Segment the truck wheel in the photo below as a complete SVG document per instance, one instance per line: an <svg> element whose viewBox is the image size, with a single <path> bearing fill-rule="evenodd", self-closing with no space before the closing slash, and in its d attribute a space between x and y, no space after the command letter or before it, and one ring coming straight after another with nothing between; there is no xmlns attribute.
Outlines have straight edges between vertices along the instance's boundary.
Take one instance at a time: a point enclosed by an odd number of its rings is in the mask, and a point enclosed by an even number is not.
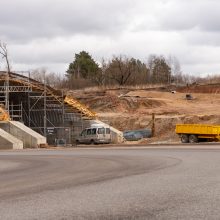
<svg viewBox="0 0 220 220"><path fill-rule="evenodd" d="M183 134L182 136L181 134L181 142L184 143L188 143L189 141L189 136L187 134Z"/></svg>
<svg viewBox="0 0 220 220"><path fill-rule="evenodd" d="M93 145L95 144L94 140L90 140L90 144Z"/></svg>
<svg viewBox="0 0 220 220"><path fill-rule="evenodd" d="M198 141L198 139L197 135L190 135L189 138L189 143L197 143Z"/></svg>

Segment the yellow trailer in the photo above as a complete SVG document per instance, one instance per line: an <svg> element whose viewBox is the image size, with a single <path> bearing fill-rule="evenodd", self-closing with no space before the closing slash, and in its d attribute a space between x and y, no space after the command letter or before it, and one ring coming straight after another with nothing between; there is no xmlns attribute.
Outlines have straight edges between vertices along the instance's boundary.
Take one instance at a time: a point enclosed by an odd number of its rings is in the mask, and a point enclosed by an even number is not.
<svg viewBox="0 0 220 220"><path fill-rule="evenodd" d="M183 143L196 143L200 141L220 141L220 125L214 125L196 124L177 124L175 130L177 135L178 134L180 136L182 144Z"/></svg>

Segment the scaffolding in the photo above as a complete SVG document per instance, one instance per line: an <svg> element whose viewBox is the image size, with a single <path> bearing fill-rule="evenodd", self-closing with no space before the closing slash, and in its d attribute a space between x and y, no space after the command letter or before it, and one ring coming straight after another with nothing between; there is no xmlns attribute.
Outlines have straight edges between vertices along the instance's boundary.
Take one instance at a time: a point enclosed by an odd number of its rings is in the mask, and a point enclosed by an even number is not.
<svg viewBox="0 0 220 220"><path fill-rule="evenodd" d="M83 121L86 120L96 118L96 113L90 111L87 107L76 100L74 98L65 96L63 91L56 90L46 85L45 76L43 83L34 80L30 77L31 73L28 71L19 71L18 73L9 73L9 80L5 74L0 74L0 120L9 120L9 114L11 119L23 122L29 127L45 136L51 144L56 138L65 137L67 143L71 143L74 138L83 128ZM4 107L8 107L8 111L4 110ZM4 83L7 81L8 79L8 83Z"/></svg>
<svg viewBox="0 0 220 220"><path fill-rule="evenodd" d="M16 104L14 105L13 103L9 105L9 109L10 117L11 120L23 122L23 110L22 101L20 104Z"/></svg>

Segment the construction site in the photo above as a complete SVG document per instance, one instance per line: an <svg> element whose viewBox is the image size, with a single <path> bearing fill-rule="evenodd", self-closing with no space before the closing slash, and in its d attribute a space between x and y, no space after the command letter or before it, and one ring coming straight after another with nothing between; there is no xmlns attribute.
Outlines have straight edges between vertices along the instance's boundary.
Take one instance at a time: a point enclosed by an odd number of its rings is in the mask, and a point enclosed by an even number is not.
<svg viewBox="0 0 220 220"><path fill-rule="evenodd" d="M0 72L0 129L1 149L18 149L30 147L44 147L47 145L73 145L76 136L86 127L90 126L90 124L98 124L102 123L97 118L96 113L90 110L83 104L79 102L71 96L66 95L63 91L57 90L48 86L44 83L39 82L31 78L29 72L16 73ZM112 132L114 133L114 128L111 128ZM117 133L116 128L115 131Z"/></svg>
<svg viewBox="0 0 220 220"><path fill-rule="evenodd" d="M109 126L111 130L111 143L139 144L156 143L175 143L179 141L178 136L174 133L175 125L179 123L206 124L220 124L220 119L219 115L220 101L219 85L215 84L209 85L197 85L173 87L121 88L110 89L94 88L79 90L69 90L65 92L61 90L54 89L44 83L32 79L29 72L15 73L2 72L0 74L0 133L1 149L15 149L45 147L46 146L74 146L77 137L81 133L83 129L95 124L100 124ZM134 142L126 141L123 137L123 132L141 129L152 129L152 115L155 115L154 124L155 131L153 137L149 138L140 138ZM190 94L190 99L185 98L187 94Z"/></svg>
<svg viewBox="0 0 220 220"><path fill-rule="evenodd" d="M220 125L220 84L193 84L191 85L181 85L153 86L131 87L104 89L98 88L70 91L68 94L76 98L82 103L86 104L87 106L95 111L100 120L107 121L112 126L121 131L129 130L150 129L152 128L152 114L155 114L155 135L151 138L143 138L138 141L126 142L128 144L143 144L152 143L156 144L165 143L178 143L181 141L175 131L176 124L201 124ZM186 98L190 95L190 99Z"/></svg>

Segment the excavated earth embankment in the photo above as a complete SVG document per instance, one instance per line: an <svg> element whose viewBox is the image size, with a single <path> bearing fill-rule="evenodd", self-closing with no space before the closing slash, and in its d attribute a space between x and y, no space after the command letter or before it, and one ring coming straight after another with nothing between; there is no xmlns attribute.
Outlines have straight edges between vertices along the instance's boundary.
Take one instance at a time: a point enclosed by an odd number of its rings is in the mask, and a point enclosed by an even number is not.
<svg viewBox="0 0 220 220"><path fill-rule="evenodd" d="M209 85L201 86L195 85L191 87L183 87L178 89L173 94L171 91L158 89L160 91L146 89L144 90L125 89L99 90L93 91L85 90L68 92L80 101L96 112L101 120L106 122L122 131L136 129L151 128L152 122L152 114L156 114L155 126L156 132L154 138L143 141L146 142L155 142L159 141L168 142L179 141L178 137L175 133L175 125L179 123L189 123L212 124L220 124L220 85L213 85L213 87ZM186 99L186 96L189 92L192 97L191 101Z"/></svg>

